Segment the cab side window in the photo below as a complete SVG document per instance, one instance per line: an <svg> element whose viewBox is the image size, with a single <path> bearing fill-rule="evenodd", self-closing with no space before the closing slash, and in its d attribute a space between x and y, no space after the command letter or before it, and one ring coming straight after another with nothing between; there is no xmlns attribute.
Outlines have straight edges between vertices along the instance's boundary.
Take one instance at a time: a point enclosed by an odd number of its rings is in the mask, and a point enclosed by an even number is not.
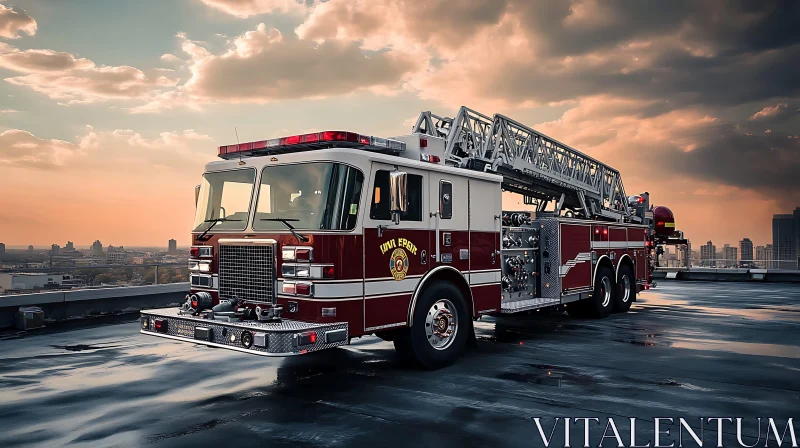
<svg viewBox="0 0 800 448"><path fill-rule="evenodd" d="M373 193L370 211L370 218L374 220L391 220L390 199L390 171L384 170L378 170L375 175L375 181L373 187ZM401 214L401 221L422 221L423 176L409 174L407 178L408 208L406 212Z"/></svg>

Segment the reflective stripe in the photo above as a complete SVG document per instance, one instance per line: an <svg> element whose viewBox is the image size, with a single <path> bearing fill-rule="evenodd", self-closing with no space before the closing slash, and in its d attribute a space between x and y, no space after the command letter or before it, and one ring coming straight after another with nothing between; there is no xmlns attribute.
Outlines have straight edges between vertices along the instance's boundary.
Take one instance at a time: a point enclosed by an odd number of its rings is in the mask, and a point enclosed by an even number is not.
<svg viewBox="0 0 800 448"><path fill-rule="evenodd" d="M501 274L500 270L494 270L494 271L471 273L469 275L469 279L470 285L474 286L483 284L488 283L495 283L499 282L501 278Z"/></svg>
<svg viewBox="0 0 800 448"><path fill-rule="evenodd" d="M623 241L616 241L612 242L591 242L591 249L615 249L638 248L645 248L645 242L631 241L627 242Z"/></svg>
<svg viewBox="0 0 800 448"><path fill-rule="evenodd" d="M566 276L570 269L578 264L592 260L591 259L591 252L582 252L577 255L574 259L567 261L565 265L560 265L559 275L562 277Z"/></svg>

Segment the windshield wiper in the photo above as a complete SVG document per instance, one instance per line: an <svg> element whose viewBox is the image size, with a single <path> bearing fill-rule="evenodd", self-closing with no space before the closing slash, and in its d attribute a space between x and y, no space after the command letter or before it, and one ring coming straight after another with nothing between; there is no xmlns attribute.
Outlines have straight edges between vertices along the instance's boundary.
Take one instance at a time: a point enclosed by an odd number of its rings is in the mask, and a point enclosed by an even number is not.
<svg viewBox="0 0 800 448"><path fill-rule="evenodd" d="M201 241L205 241L204 238L209 231L219 222L223 222L242 221L237 219L219 218L214 218L216 219L211 219L203 221L205 223L212 223L201 235L196 238Z"/></svg>
<svg viewBox="0 0 800 448"><path fill-rule="evenodd" d="M260 221L266 221L279 222L283 223L298 240L299 242L304 243L310 240L306 237L297 233L295 229L289 222L296 222L300 219L282 218L265 218Z"/></svg>

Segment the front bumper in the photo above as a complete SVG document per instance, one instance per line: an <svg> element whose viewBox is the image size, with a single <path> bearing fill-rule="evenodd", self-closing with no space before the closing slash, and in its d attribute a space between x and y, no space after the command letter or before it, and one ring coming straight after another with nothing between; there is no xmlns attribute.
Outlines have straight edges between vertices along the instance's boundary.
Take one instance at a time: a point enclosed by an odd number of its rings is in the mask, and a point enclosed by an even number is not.
<svg viewBox="0 0 800 448"><path fill-rule="evenodd" d="M144 334L265 356L289 356L309 353L348 344L349 339L347 322L318 324L284 319L277 323L268 323L252 321L238 322L227 322L180 314L178 308L141 310L140 332Z"/></svg>

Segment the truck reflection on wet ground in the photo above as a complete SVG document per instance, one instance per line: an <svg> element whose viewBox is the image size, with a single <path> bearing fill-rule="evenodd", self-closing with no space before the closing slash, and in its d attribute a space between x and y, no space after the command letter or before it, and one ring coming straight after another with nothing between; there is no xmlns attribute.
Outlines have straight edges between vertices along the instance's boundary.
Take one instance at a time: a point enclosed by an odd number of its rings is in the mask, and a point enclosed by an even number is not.
<svg viewBox="0 0 800 448"><path fill-rule="evenodd" d="M800 303L800 287L760 284L750 296L740 296L736 284L664 283L656 290L642 295L633 312L600 320L581 320L557 313L533 313L529 316L485 318L475 323L479 347L468 350L455 366L431 373L404 366L395 356L392 344L371 336L355 340L350 346L308 356L267 358L139 335L136 317L98 319L61 331L58 326L0 343L0 446L293 446L537 446L538 433L532 418L577 417L631 417L652 421L652 417L755 416L791 417L800 394L800 339L800 323L793 309ZM582 441L583 429L577 426L572 439ZM758 319L743 318L750 311L759 312ZM723 435L735 443L735 430Z"/></svg>

